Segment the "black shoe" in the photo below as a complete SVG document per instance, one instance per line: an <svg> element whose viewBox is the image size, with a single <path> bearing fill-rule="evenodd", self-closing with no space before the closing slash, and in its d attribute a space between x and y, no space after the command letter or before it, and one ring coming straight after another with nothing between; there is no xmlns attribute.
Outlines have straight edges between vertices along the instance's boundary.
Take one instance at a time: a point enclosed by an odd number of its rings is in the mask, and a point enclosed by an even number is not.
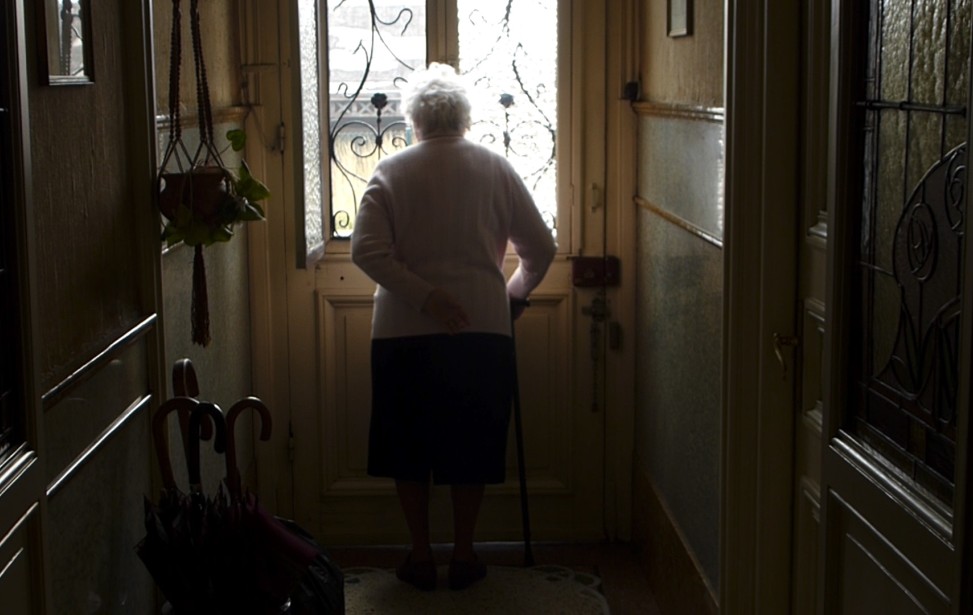
<svg viewBox="0 0 973 615"><path fill-rule="evenodd" d="M487 576L487 568L485 564L477 558L471 561L462 561L452 560L449 566L448 576L449 588L452 590L460 590L468 587Z"/></svg>
<svg viewBox="0 0 973 615"><path fill-rule="evenodd" d="M437 584L437 571L434 561L412 562L412 553L410 552L405 561L396 569L396 575L398 579L424 591L431 591L435 589Z"/></svg>

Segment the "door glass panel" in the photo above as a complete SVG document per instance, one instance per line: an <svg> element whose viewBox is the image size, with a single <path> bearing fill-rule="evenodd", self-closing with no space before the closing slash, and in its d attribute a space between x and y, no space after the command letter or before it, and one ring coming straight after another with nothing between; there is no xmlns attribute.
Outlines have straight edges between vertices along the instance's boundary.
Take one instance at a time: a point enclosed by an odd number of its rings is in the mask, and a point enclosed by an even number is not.
<svg viewBox="0 0 973 615"><path fill-rule="evenodd" d="M322 159L326 159L327 153L323 150L324 142L321 136L319 111L326 100L321 93L319 75L319 59L317 6L319 0L299 0L298 8L300 60L300 95L303 144L299 151L303 158L303 171L304 235L305 249L320 245L323 241L323 210L325 190L322 175Z"/></svg>
<svg viewBox="0 0 973 615"><path fill-rule="evenodd" d="M326 0L326 20L317 14L318 0L299 1L305 241L309 252L326 240L350 237L360 197L378 161L413 142L401 108L402 90L412 71L427 64L426 2L414 0ZM557 227L557 65L558 39L557 0L510 0L501 3L458 0L455 6L458 21L451 46L458 49L458 69L467 76L474 123L468 137L505 155L524 178L552 232ZM326 60L321 60L322 49L323 31L327 36ZM436 33L437 40L447 36L447 32Z"/></svg>
<svg viewBox="0 0 973 615"><path fill-rule="evenodd" d="M969 57L970 0L954 0L944 3L919 3L908 0L871 0L867 32L868 48L863 100L865 153L856 299L859 336L853 353L858 363L857 386L844 423L847 429L879 454L910 484L947 507L952 503L957 418L958 350L966 178L967 92Z"/></svg>
<svg viewBox="0 0 973 615"><path fill-rule="evenodd" d="M325 18L318 14L319 0L299 0L299 32L301 63L301 80L305 242L308 252L321 245L327 236L333 238L350 238L359 200L378 161L412 142L401 109L402 87L411 71L426 64L426 9L424 0L328 0L324 2ZM319 44L326 37L327 45Z"/></svg>
<svg viewBox="0 0 973 615"><path fill-rule="evenodd" d="M555 230L557 217L556 183L557 173L557 28L557 0L528 0L501 2L484 2L480 0L457 0L460 70L473 84L471 99L473 123L469 137L506 156L524 179L549 227Z"/></svg>

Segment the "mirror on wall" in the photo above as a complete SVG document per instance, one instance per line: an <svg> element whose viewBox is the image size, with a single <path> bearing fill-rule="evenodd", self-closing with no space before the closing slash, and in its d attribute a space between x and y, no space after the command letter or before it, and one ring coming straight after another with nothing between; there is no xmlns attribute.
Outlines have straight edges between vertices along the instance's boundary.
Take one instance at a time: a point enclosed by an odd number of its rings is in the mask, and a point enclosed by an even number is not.
<svg viewBox="0 0 973 615"><path fill-rule="evenodd" d="M38 22L43 24L44 31L37 37L40 43L40 71L43 82L49 85L87 84L93 82L93 72L90 36L91 29L90 8L90 0L36 0L40 9Z"/></svg>

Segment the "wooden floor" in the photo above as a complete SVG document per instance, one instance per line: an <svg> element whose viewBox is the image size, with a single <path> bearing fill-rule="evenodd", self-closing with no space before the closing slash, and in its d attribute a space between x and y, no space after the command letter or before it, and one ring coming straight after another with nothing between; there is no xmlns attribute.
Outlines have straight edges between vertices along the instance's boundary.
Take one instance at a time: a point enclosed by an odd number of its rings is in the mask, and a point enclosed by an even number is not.
<svg viewBox="0 0 973 615"><path fill-rule="evenodd" d="M647 584L647 576L639 561L638 554L633 546L626 544L536 544L533 548L535 565L560 565L597 575L602 581L602 590L610 606L612 615L661 615ZM382 547L333 547L328 550L341 567L364 566L382 568L394 568L405 558L406 548L399 546ZM520 566L524 564L524 551L521 543L481 543L477 545L478 556L489 565L510 566ZM441 564L449 563L450 545L443 545L434 547L436 561Z"/></svg>

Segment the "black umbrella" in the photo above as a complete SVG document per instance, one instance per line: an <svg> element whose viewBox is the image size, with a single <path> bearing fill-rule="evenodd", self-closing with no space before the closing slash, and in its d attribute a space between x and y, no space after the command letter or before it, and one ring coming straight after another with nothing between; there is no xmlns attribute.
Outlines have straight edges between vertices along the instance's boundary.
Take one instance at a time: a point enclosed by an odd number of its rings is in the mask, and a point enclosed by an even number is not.
<svg viewBox="0 0 973 615"><path fill-rule="evenodd" d="M234 404L226 414L227 441L225 493L221 494L224 514L221 536L219 586L241 588L236 592L228 592L227 600L232 612L271 613L344 613L343 578L339 568L331 560L326 551L295 523L275 517L262 507L254 494L243 488L237 463L235 441L235 423L241 413L248 409L256 411L261 421L260 440L269 440L272 427L270 412L262 401L254 397L247 397Z"/></svg>
<svg viewBox="0 0 973 615"><path fill-rule="evenodd" d="M271 419L269 411L260 399L249 397L236 402L226 414L227 439L226 462L227 475L217 501L222 523L213 535L219 546L213 551L216 559L213 563L215 583L220 590L225 590L225 604L231 613L246 609L253 613L282 613L287 607L291 592L298 584L302 572L314 558L314 552L303 544L294 540L259 503L255 495L243 489L236 460L235 423L240 414L247 409L254 409L261 418L261 440L268 440L271 433Z"/></svg>
<svg viewBox="0 0 973 615"><path fill-rule="evenodd" d="M214 512L212 502L203 495L200 485L198 457L200 424L205 416L211 417L215 432L214 448L221 453L225 447L225 426L221 411L214 405L200 403L191 398L179 397L164 403L153 418L153 435L164 486L157 505L145 498L145 519L146 535L137 547L137 553L170 604L180 613L214 612L213 594L207 566L209 545L208 530ZM190 492L186 495L177 486L173 476L165 438L166 419L171 412L177 411L183 414L188 410L188 436L185 441L190 478Z"/></svg>
<svg viewBox="0 0 973 615"><path fill-rule="evenodd" d="M261 400L251 396L236 402L224 416L218 406L192 398L200 392L190 360L184 358L175 364L172 375L177 397L164 404L153 419L153 432L164 488L157 506L146 499L146 536L137 548L140 557L177 613L323 614L344 613L343 577L339 567L316 541L294 522L271 515L242 484L236 458L235 423L244 410L256 411L261 421L260 440L271 438L271 414ZM207 499L202 492L199 453L201 427L204 440L216 427L216 451L226 453L226 478L215 497ZM186 495L178 489L172 473L165 436L168 414L178 411L184 439L190 490Z"/></svg>

